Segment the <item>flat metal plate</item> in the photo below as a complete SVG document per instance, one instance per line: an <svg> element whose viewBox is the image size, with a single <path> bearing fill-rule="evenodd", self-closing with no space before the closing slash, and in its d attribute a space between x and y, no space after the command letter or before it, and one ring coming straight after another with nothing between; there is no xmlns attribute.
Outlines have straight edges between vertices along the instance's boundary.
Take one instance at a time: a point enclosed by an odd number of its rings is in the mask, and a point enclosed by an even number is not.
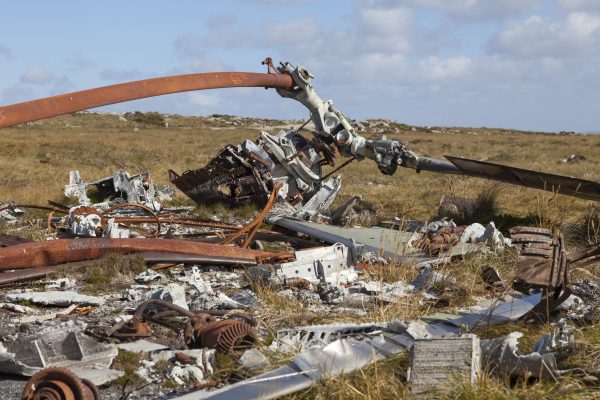
<svg viewBox="0 0 600 400"><path fill-rule="evenodd" d="M424 253L421 249L413 248L410 243L420 236L416 233L376 227L363 228L354 226L349 228L303 221L297 221L282 217L273 220L273 224L331 243L341 243L351 248L354 240L357 244L363 244L366 250L371 251L375 254L397 260L399 262L420 262L439 258ZM458 243L447 252L446 256L456 256L481 250L483 244Z"/></svg>
<svg viewBox="0 0 600 400"><path fill-rule="evenodd" d="M546 173L529 170L498 164L450 156L445 156L450 162L460 169L464 175L499 181L515 185L555 192L585 199L591 200L600 201L600 183L577 178Z"/></svg>

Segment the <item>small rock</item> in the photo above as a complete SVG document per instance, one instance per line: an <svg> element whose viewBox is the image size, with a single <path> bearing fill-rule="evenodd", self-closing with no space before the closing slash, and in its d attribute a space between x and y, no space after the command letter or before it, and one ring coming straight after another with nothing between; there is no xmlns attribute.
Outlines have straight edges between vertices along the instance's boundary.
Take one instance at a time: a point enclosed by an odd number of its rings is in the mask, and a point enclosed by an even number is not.
<svg viewBox="0 0 600 400"><path fill-rule="evenodd" d="M169 376L173 381L179 385L183 385L192 380L201 383L204 379L204 374L201 369L195 366L187 365L183 366L175 365L169 374Z"/></svg>
<svg viewBox="0 0 600 400"><path fill-rule="evenodd" d="M121 297L124 301L125 300L133 302L139 302L142 300L143 296L142 297L142 292L133 288L127 288Z"/></svg>
<svg viewBox="0 0 600 400"><path fill-rule="evenodd" d="M56 289L57 290L66 290L71 289L76 287L76 280L74 279L66 278L62 278L54 281L44 287L48 290Z"/></svg>
<svg viewBox="0 0 600 400"><path fill-rule="evenodd" d="M576 163L587 160L586 159L586 157L582 155L580 155L572 154L567 157L561 160L560 159L560 163Z"/></svg>
<svg viewBox="0 0 600 400"><path fill-rule="evenodd" d="M148 269L135 277L135 281L139 283L147 283L162 279L162 275L151 269Z"/></svg>
<svg viewBox="0 0 600 400"><path fill-rule="evenodd" d="M299 300L304 302L308 304L322 304L321 298L318 294L313 292L309 290L300 290L297 295L297 297Z"/></svg>
<svg viewBox="0 0 600 400"><path fill-rule="evenodd" d="M35 312L33 308L17 304L9 303L0 303L0 308L2 308L11 311L24 314L29 314Z"/></svg>
<svg viewBox="0 0 600 400"><path fill-rule="evenodd" d="M171 284L164 286L159 287L155 292L151 293L150 298L155 299L161 299L170 302L183 308L189 311L189 307L186 300L185 293L183 286L175 283L171 283Z"/></svg>
<svg viewBox="0 0 600 400"><path fill-rule="evenodd" d="M240 359L241 367L246 370L250 372L257 372L265 369L271 365L268 359L263 353L256 349L250 349L245 351L242 355Z"/></svg>
<svg viewBox="0 0 600 400"><path fill-rule="evenodd" d="M333 304L341 304L344 300L349 291L345 288L340 286L334 285L329 285L322 287L319 293L321 299L324 303Z"/></svg>
<svg viewBox="0 0 600 400"><path fill-rule="evenodd" d="M255 293L249 290L244 290L229 297L232 298L230 299L247 307L256 307L260 304L258 299Z"/></svg>

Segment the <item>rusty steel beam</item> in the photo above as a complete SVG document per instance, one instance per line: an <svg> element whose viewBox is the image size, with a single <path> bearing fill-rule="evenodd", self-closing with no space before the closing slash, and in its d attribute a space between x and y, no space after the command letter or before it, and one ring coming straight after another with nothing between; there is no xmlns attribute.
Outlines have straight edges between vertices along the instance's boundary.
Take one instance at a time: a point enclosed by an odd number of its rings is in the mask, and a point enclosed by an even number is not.
<svg viewBox="0 0 600 400"><path fill-rule="evenodd" d="M289 88L293 87L293 81L290 75L284 74L272 74L241 72L213 72L172 76L130 82L81 91L0 107L0 128L7 127L19 124L107 105L162 95L189 91L210 89L240 87Z"/></svg>
<svg viewBox="0 0 600 400"><path fill-rule="evenodd" d="M98 259L109 253L127 254L143 252L149 252L172 253L224 257L244 261L254 260L258 256L273 256L273 253L236 247L183 240L159 239L119 239L99 238L85 239L63 239L28 243L0 248L0 270L33 268L89 260Z"/></svg>
<svg viewBox="0 0 600 400"><path fill-rule="evenodd" d="M237 231L244 228L240 226L223 223L208 221L196 220L188 218L181 218L163 217L160 213L158 216L161 224L171 224L206 227L210 228L226 230ZM116 223L156 223L156 219L148 217L118 217L114 217Z"/></svg>
<svg viewBox="0 0 600 400"><path fill-rule="evenodd" d="M144 253L137 253L142 255L145 262L150 264L159 263L191 264L200 265L220 265L233 267L234 266L249 266L256 265L256 259L243 259L230 257L202 255L196 254L175 253L143 252ZM15 270L16 271L0 272L0 285L7 285L19 282L44 278L61 270L66 270L91 265L99 261L97 259L55 265Z"/></svg>
<svg viewBox="0 0 600 400"><path fill-rule="evenodd" d="M221 242L222 245L232 243L243 235L248 234L242 245L243 248L247 248L251 241L253 237L275 203L279 191L283 185L283 183L279 182L275 184L275 185L267 203L264 208L257 216L257 217L240 230L238 231Z"/></svg>
<svg viewBox="0 0 600 400"><path fill-rule="evenodd" d="M241 266L249 266L256 265L255 259L243 259L219 256L200 255L196 255L176 253L152 253L146 252L142 254L146 263L165 263L184 264L207 265Z"/></svg>
<svg viewBox="0 0 600 400"><path fill-rule="evenodd" d="M55 273L59 270L60 266L51 266L47 267L43 267L24 269L15 271L5 272L0 273L0 285L11 284L28 280L44 278L50 274Z"/></svg>

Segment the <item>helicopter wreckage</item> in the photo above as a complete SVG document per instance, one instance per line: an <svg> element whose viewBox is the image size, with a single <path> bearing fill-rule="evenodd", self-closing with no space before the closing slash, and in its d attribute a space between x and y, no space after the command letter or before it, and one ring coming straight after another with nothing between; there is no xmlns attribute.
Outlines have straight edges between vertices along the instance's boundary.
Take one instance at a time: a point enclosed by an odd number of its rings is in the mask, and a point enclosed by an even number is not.
<svg viewBox="0 0 600 400"><path fill-rule="evenodd" d="M244 226L200 219L179 209L164 209L161 203L174 193L167 188L158 188L147 173L133 175L120 171L106 178L86 182L73 170L64 195L78 200L74 207L52 202L47 206L21 205L49 211L47 226L53 240L37 241L0 235L0 285L45 277L60 270L85 267L108 254L137 254L145 265L155 266L143 271L119 301L78 294L68 277L41 292L8 293L0 307L17 312L34 313L17 303L69 306L64 312L22 317L21 322L51 321L82 309L75 306L133 308L136 312L113 321L114 309L102 322L114 325L92 334L81 320L46 326L42 331L0 342L0 372L33 375L23 392L23 398L100 398L96 387L120 376L110 365L119 350L151 352L144 374L151 379L151 366L158 361L174 364L168 377L179 385L194 379L193 387L222 387L212 392L193 391L180 399L212 398L227 399L274 398L303 389L325 377L348 372L399 352L411 352L410 381L415 393L427 392L458 371L473 382L483 368L504 376L549 379L559 377L555 356L573 343L572 327L566 323L556 324L553 332L542 337L531 354L517 355L518 334L483 341L468 331L481 324L509 323L525 318L548 321L562 303L573 321L588 318L600 302L600 285L596 282L570 282L569 267L599 260L600 246L595 245L568 253L562 233L541 228L513 227L507 239L492 224L457 226L449 220L399 229L346 227L310 222L334 219L345 210L329 210L343 183L338 171L352 161L371 160L383 174L393 175L399 167L429 172L470 176L600 201L600 183L452 156L440 160L418 155L404 142L387 138L367 139L360 125L318 95L313 85L314 76L305 68L285 62L276 67L266 58L267 73L221 72L173 76L119 84L0 107L0 128L131 100L193 90L241 87L274 88L280 97L294 100L306 107L310 115L305 124L276 133L262 132L257 139L226 146L204 166L179 173L169 170L169 181L198 204L217 203L235 206L250 202L265 208ZM450 314L439 314L415 320L378 323L293 326L278 331L270 350L299 353L286 365L269 371L263 354L254 348L265 329L254 318L259 302L252 290L261 287L275 288L307 301L321 313L347 312L366 316L365 307L396 303L410 295L428 304L446 304L439 286L451 288L458 283L435 268L473 251L499 251L510 245L518 255L514 281L507 280L491 267L482 271L482 279L490 290L501 286L514 289L511 294ZM207 378L215 371L215 353L226 353L251 370L257 376L228 386ZM372 280L370 273L405 267L419 271L414 281L387 283ZM176 331L179 350L144 340L128 343L131 339L152 338L151 322ZM169 284L158 270L176 265L187 266ZM258 244L271 241L285 241L294 251L274 252ZM196 236L170 229L175 226L211 229ZM249 288L231 297L220 291L227 278L232 289ZM263 231L259 229L267 217L281 230ZM0 209L14 218L21 210L12 205ZM300 132L310 122L312 129L310 137ZM210 269L215 266L231 268L227 274ZM69 229L56 229L63 222ZM324 174L324 165L333 169Z"/></svg>
<svg viewBox="0 0 600 400"><path fill-rule="evenodd" d="M283 184L277 195L287 212L305 219L327 211L341 187L341 177L330 178L337 170L323 176L322 165L335 166L340 156L347 159L341 167L354 160L372 159L383 174L393 175L398 167L439 173L465 175L564 194L591 200L600 200L600 184L596 182L446 155L447 161L417 155L402 141L388 139L384 136L377 140L368 140L361 135L361 126L348 118L328 100L323 100L317 93L313 85L313 76L306 68L285 62L276 68L268 57L263 63L267 65L268 73L210 73L183 75L132 82L67 94L8 106L0 107L0 128L100 106L154 96L185 91L237 87L257 87L274 88L281 97L296 100L307 108L314 128L311 139L300 134L301 127L273 134L263 131L257 141L247 140L236 146L228 145L204 167L183 172L169 171L169 180L184 193L198 203L222 202L228 205L238 205L245 202L254 202L260 205L265 204L276 183Z"/></svg>

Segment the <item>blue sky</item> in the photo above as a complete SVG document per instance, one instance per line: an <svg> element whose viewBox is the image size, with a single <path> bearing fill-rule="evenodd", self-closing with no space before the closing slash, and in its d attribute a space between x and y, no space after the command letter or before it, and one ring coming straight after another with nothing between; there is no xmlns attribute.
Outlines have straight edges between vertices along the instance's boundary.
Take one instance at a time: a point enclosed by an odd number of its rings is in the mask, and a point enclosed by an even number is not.
<svg viewBox="0 0 600 400"><path fill-rule="evenodd" d="M323 98L332 99L337 107L354 119L389 118L414 125L481 126L553 131L600 131L600 0L390 0L322 1L298 0L164 1L142 0L89 2L79 1L0 1L3 10L0 16L0 104L9 104L56 94L145 78L184 73L215 71L264 71L260 62L267 56L305 66L316 76L314 85ZM303 118L308 115L300 105L262 89L228 89L166 96L106 107L108 111L153 110L173 113L202 115L217 113L280 118Z"/></svg>

